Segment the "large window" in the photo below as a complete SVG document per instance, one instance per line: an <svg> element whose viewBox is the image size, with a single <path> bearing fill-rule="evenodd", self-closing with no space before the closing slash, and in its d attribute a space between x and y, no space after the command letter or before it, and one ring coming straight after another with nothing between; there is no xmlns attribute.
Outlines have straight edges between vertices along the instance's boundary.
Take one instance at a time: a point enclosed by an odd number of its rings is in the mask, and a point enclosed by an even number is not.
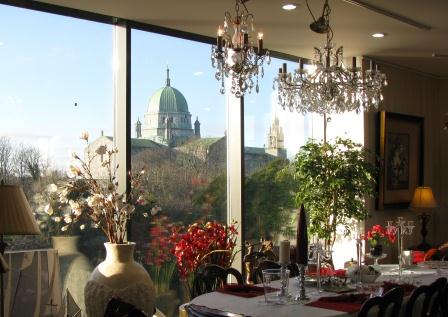
<svg viewBox="0 0 448 317"><path fill-rule="evenodd" d="M148 270L155 284L157 292L156 306L169 316L177 315L176 305L186 300L178 275L174 257L169 253L172 246L169 241L170 227L181 225L187 226L196 222L204 222L216 220L224 224L227 220L226 133L226 112L225 97L219 93L219 84L214 78L214 73L210 63L210 45L141 31L132 31L132 122L131 159L133 169L145 168L146 174L145 185L154 196L156 203L162 209L156 214L150 215L148 221L132 222L132 240L137 242L139 260Z"/></svg>
<svg viewBox="0 0 448 317"><path fill-rule="evenodd" d="M260 81L260 93L245 96L244 128L245 194L244 201L245 237L248 242L255 243L261 239L272 240L276 246L280 240L291 239L293 245L295 239L297 203L294 194L294 186L291 181L291 175L285 171L287 166L295 157L301 146L305 144L310 138L320 142L324 137L324 117L313 113L304 115L295 111L291 112L289 108L283 109L278 102L278 92L273 88L273 80L277 75L278 69L286 62L288 69L292 70L296 68L297 64L274 58L269 66L265 67L265 76ZM338 136L348 138L363 144L363 116L352 113L327 116L326 138L330 142ZM335 245L335 266L340 267L347 258L356 257L355 248L343 248L349 240L340 238ZM346 122L352 123L347 126Z"/></svg>
<svg viewBox="0 0 448 317"><path fill-rule="evenodd" d="M87 144L79 138L83 131L88 131L92 142L102 135L112 137L113 119L112 26L2 5L0 9L0 68L3 79L0 86L0 178L7 183L22 185L27 198L36 217L41 231L41 236L22 236L6 237L10 245L8 250L38 249L52 246L60 248L60 236L79 236L71 241L78 240L78 249L59 249L61 268L61 280L63 289L69 288L77 303L82 306L84 301L83 289L92 268L98 264L104 256L103 235L97 229L86 226L83 231L77 226L63 230L69 219L64 217L67 211L49 207L60 182L66 180L74 151L82 158ZM75 272L69 268L78 263Z"/></svg>

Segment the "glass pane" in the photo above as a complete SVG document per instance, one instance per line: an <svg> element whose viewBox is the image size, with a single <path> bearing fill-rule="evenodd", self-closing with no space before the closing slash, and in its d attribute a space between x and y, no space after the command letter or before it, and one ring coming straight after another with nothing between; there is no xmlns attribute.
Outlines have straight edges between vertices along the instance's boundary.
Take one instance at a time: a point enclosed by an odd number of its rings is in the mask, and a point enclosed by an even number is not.
<svg viewBox="0 0 448 317"><path fill-rule="evenodd" d="M260 81L260 93L245 96L244 128L245 156L245 195L244 216L246 225L244 229L246 241L255 243L261 239L274 241L274 245L278 245L280 240L289 239L295 244L297 206L293 195L294 188L291 184L291 174L283 172L283 168L293 160L300 149L310 138L320 141L324 138L324 117L313 113L302 114L282 108L278 102L278 93L273 88L273 79L277 76L279 68L286 62L288 70L292 71L298 67L297 63L288 62L274 58L269 66L265 67L265 76ZM327 140L331 141L338 136L352 139L357 142L362 143L364 135L363 122L363 116L352 113L327 116ZM354 248L344 248L339 242L335 244L334 261L336 266L340 266L351 257L356 258Z"/></svg>
<svg viewBox="0 0 448 317"><path fill-rule="evenodd" d="M226 222L227 187L226 168L226 98L219 93L219 84L214 77L214 72L210 64L210 46L182 39L133 30L132 35L132 170L145 169L145 187L153 194L157 208L153 208L145 221L133 222L131 239L137 242L139 260L149 272L155 284L157 292L156 306L167 316L177 315L177 306L181 303L188 301L188 295L180 280L176 265L175 258L172 254L173 244L170 240L171 229L176 226L211 221Z"/></svg>
<svg viewBox="0 0 448 317"><path fill-rule="evenodd" d="M103 234L98 230L87 225L82 231L79 226L66 227L70 218L65 216L72 212L67 203L64 208L58 201L58 185L67 179L68 166L73 162L72 153L76 152L83 159L86 143L79 138L83 131L89 131L92 141L103 135L113 137L113 75L111 62L112 58L112 26L2 5L0 9L0 68L4 78L0 87L0 111L2 115L0 121L0 178L8 184L20 184L40 225L41 236L7 236L8 250L40 249L52 246L59 250L62 290L69 288L76 302L82 307L84 300L83 289L91 270L104 258Z"/></svg>

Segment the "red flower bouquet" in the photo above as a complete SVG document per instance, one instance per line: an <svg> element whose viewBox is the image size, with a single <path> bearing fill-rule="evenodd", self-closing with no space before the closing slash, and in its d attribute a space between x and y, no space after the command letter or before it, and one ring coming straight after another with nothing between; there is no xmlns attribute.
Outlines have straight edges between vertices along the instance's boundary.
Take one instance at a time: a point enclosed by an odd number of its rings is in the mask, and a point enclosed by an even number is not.
<svg viewBox="0 0 448 317"><path fill-rule="evenodd" d="M372 226L365 236L364 239L369 241L370 245L373 247L380 244L383 245L389 243L394 243L396 238L396 236L394 230L388 230L381 226L382 225L377 224Z"/></svg>
<svg viewBox="0 0 448 317"><path fill-rule="evenodd" d="M194 223L187 228L181 227L174 228L171 236L171 240L174 245L172 252L176 258L179 274L182 279L186 280L190 274L195 272L200 265L206 263L211 263L226 267L230 266L235 255L234 249L236 245L237 230L234 223L227 227L216 222L207 222L206 224L200 223Z"/></svg>

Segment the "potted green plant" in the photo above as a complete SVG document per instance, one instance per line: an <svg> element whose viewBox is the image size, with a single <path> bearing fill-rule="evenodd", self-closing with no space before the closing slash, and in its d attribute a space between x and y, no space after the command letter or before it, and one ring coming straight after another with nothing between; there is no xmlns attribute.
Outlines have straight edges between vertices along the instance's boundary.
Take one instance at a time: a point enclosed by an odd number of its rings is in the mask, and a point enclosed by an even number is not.
<svg viewBox="0 0 448 317"><path fill-rule="evenodd" d="M330 251L335 243L337 226L343 226L345 237L351 233L350 220L364 220L368 215L365 203L366 198L374 196L375 192L375 184L376 166L372 163L369 151L359 144L347 139L337 138L332 143L309 140L300 150L290 165L296 184L296 201L305 205L309 214L309 235L315 235L324 241L325 250Z"/></svg>

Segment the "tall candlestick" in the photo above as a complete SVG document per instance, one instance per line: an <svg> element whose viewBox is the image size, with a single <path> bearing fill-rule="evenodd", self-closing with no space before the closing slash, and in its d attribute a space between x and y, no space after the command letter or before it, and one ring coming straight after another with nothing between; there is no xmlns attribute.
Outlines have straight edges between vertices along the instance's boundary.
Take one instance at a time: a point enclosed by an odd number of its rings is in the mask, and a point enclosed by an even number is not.
<svg viewBox="0 0 448 317"><path fill-rule="evenodd" d="M279 263L283 266L285 266L289 264L290 262L290 241L288 240L282 240L284 241L280 241L279 252Z"/></svg>

